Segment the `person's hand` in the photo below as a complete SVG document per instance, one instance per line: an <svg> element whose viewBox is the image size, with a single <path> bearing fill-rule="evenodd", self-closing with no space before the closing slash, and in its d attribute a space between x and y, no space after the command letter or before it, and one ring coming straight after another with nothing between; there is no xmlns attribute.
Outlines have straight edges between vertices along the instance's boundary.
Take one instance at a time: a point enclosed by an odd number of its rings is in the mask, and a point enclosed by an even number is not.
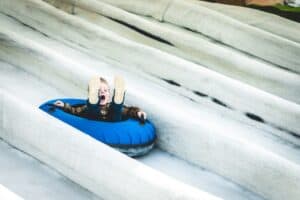
<svg viewBox="0 0 300 200"><path fill-rule="evenodd" d="M63 108L64 106L64 102L63 102L59 100L55 102L54 105L58 107Z"/></svg>
<svg viewBox="0 0 300 200"><path fill-rule="evenodd" d="M143 123L145 122L147 118L147 114L145 112L141 111L140 111L138 112L137 113L138 118L142 124Z"/></svg>

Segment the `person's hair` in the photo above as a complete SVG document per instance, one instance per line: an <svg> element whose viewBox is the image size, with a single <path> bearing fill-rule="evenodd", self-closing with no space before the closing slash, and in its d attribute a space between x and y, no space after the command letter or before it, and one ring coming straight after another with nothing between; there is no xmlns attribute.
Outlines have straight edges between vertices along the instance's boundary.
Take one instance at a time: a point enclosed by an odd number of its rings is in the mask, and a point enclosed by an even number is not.
<svg viewBox="0 0 300 200"><path fill-rule="evenodd" d="M101 77L100 78L100 82L103 83L104 83L108 86L109 86L108 82L105 78Z"/></svg>

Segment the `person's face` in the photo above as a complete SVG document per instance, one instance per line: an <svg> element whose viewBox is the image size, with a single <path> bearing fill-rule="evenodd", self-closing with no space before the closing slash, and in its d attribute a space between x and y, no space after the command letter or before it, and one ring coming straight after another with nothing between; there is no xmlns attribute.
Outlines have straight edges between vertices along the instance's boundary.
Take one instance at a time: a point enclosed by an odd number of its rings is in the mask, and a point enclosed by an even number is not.
<svg viewBox="0 0 300 200"><path fill-rule="evenodd" d="M99 104L101 105L105 105L109 102L110 94L109 88L107 84L103 83L101 83L100 86L99 93L98 91L99 101L100 99Z"/></svg>

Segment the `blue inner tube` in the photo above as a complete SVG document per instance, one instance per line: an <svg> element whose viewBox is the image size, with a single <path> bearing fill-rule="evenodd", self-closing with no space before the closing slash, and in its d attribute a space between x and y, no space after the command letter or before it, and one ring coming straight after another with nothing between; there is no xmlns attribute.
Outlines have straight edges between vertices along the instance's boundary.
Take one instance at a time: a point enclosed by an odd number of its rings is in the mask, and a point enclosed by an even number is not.
<svg viewBox="0 0 300 200"><path fill-rule="evenodd" d="M55 107L54 102L60 100L73 106L86 104L86 100L82 99L56 99L48 101L42 104L39 108L54 117L59 119L72 126L89 135L97 140L102 142L115 148L131 156L137 156L142 155L148 152L153 146L155 142L156 138L155 129L152 123L148 119L144 124L140 124L140 122L134 119L128 119L123 121L117 122L108 122L92 120L88 119L65 112L61 109Z"/></svg>

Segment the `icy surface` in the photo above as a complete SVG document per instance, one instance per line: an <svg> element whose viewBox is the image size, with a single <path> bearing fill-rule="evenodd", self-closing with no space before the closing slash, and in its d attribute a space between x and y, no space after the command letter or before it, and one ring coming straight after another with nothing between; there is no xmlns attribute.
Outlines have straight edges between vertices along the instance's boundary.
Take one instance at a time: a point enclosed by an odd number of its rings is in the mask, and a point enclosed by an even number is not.
<svg viewBox="0 0 300 200"><path fill-rule="evenodd" d="M0 192L2 193L1 187L3 187L21 198L28 200L34 200L38 199L49 200L63 200L67 199L80 200L100 200L100 198L73 182L63 176L39 161L7 144L2 140L0 140ZM11 200L12 196L3 196L3 199Z"/></svg>
<svg viewBox="0 0 300 200"><path fill-rule="evenodd" d="M138 158L139 161L151 167L187 184L198 188L225 200L244 200L242 199L258 200L262 198L238 185L231 182L225 179L220 176L198 167L171 155L159 149L156 149L145 157ZM1 87L5 90L15 94L19 93L26 102L33 104L37 106L42 102L48 99L65 95L69 95L53 86L46 83L28 73L6 63L0 62L0 79L8 84ZM26 164L27 173L34 173L35 171L33 167L31 172L31 166L39 165L52 171L44 165L30 157L26 156L20 152L16 155L22 155L32 161ZM36 194L32 193L33 197L45 195L44 190L51 192L57 190L56 186L53 188L43 189L43 187L47 187L47 181L41 183L41 191ZM73 184L76 192L80 193L82 197L88 192L79 190L80 186ZM51 174L56 174L56 177L65 182L71 182L54 171L53 170ZM15 177L16 180L22 179L26 183L26 174L25 178L18 176ZM14 172L9 173L6 171L7 176L14 176ZM26 190L21 183L19 190ZM49 199L58 199L61 197L53 197L49 196ZM65 195L62 195L62 198L68 195L67 191ZM7 187L13 191L13 187ZM0 168L0 173L4 172ZM7 149L10 146L6 145ZM16 152L19 151L12 149ZM33 174L32 176L38 176ZM49 176L46 173L45 176ZM80 196L76 199L80 199ZM51 184L50 180L48 183Z"/></svg>
<svg viewBox="0 0 300 200"><path fill-rule="evenodd" d="M202 169L194 165L190 164L167 153L158 149L156 149L147 156L142 157L137 159L147 165L179 180L190 185L200 188L205 191L221 198L225 200L243 200L241 199L258 200L262 198L219 176L204 169Z"/></svg>
<svg viewBox="0 0 300 200"><path fill-rule="evenodd" d="M78 16L65 13L40 1L27 0L19 1L1 1L0 10L7 15L0 14L0 23L5 29L0 30L0 70L1 90L20 99L27 109L17 117L12 113L18 110L8 103L9 98L3 100L7 108L1 106L1 95L0 99L0 111L5 111L0 120L5 130L10 130L13 136L24 137L28 143L42 146L38 137L25 137L25 133L32 133L33 127L25 129L28 110L36 107L46 100L61 97L86 97L86 83L91 76L98 73L111 79L115 73L120 73L126 77L127 85L126 102L145 109L156 126L158 135L158 145L162 150L156 149L147 156L136 161L125 157L122 167L135 162L139 169L115 168L113 174L119 173L118 177L132 181L139 186L139 193L154 191L176 191L187 186L181 194L190 194L192 190L199 199L203 191L213 199L262 199L256 193L274 200L280 200L284 197L297 200L299 196L300 171L299 136L299 105L229 78L224 74L217 73L160 50L142 44L137 40L133 42L106 29L82 19ZM110 197L111 192L120 186L119 191L125 190L120 183L111 180L110 167L106 174L99 174L97 166L95 172L86 166L84 161L83 167L76 172L90 172L90 177L95 176L103 180L100 193ZM70 172L61 170L64 166L55 166L57 170L74 179ZM47 152L39 152L28 148L37 158ZM153 174L161 175L168 184L155 179ZM78 173L72 173L78 175L76 182L89 177ZM91 181L86 188L100 188ZM109 165L120 160L105 158ZM276 80L290 80L281 74ZM32 123L44 118L37 114ZM13 126L14 116L21 126ZM69 133L60 129L66 135L65 140L69 140ZM13 188L4 186L5 190L14 192ZM59 124L53 121L50 130L55 133L51 128ZM296 91L300 84L291 84ZM89 160L90 153L80 160ZM218 173L222 176L209 172L202 167ZM128 194L134 193L127 184ZM70 164L73 159L61 159ZM266 73L259 70L254 70L256 74ZM81 141L77 143L85 148L85 143ZM57 26L63 27L62 31L57 32ZM237 64L243 66L241 60L236 60ZM53 137L52 143L56 144L57 138ZM175 190L164 190L169 186ZM25 143L20 142L15 144L21 146ZM123 192L116 192L120 197ZM269 73L270 77L274 78L273 74ZM7 131L4 137L10 135ZM297 76L293 76L298 83ZM78 154L71 154L78 158ZM138 184L134 180L141 180ZM163 175L168 175L170 179Z"/></svg>

